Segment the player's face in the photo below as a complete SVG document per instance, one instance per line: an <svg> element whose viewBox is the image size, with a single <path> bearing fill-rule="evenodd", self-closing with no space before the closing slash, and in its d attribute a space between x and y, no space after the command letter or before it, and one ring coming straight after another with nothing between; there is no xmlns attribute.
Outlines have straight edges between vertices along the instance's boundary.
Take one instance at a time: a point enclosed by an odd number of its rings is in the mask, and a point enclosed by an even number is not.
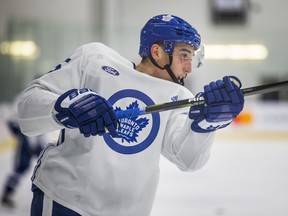
<svg viewBox="0 0 288 216"><path fill-rule="evenodd" d="M192 72L192 58L195 54L195 50L190 45L183 43L178 43L174 48L173 56L172 65L170 66L175 76L179 81L183 79L187 76L188 73ZM164 50L164 48L156 44L154 44L151 49L151 54L153 58L160 67L163 67L168 64L169 66L170 62L169 56ZM163 79L172 81L172 79L169 74L167 71L167 73L163 73L163 69L159 69L158 67L153 67L154 69L153 76Z"/></svg>
<svg viewBox="0 0 288 216"><path fill-rule="evenodd" d="M175 46L173 54L173 61L171 67L172 70L177 79L180 80L186 78L187 74L191 72L192 72L192 58L195 54L195 51L192 46L183 43L179 43Z"/></svg>

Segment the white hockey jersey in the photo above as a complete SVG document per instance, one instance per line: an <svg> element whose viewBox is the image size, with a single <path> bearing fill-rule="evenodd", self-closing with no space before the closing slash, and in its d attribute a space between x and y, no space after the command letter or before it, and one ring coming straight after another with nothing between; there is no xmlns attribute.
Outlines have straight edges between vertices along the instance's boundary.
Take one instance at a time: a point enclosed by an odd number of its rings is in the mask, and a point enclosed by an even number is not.
<svg viewBox="0 0 288 216"><path fill-rule="evenodd" d="M56 130L63 129L57 144L49 146L39 160L32 178L34 184L38 187L48 196L57 202L85 216L149 216L152 207L158 183L160 153L184 171L191 171L201 168L207 161L209 157L209 152L215 133L195 133L190 129L191 121L187 116L188 108L183 108L130 118L119 118L120 125L118 129L120 135L114 139L108 134L86 138L76 129L68 129L56 123L52 115L54 104L58 97L69 89L75 89L87 88L92 89L111 102L115 110L124 110L193 97L192 93L184 87L177 84L150 76L135 70L132 63L101 43L92 43L80 47L68 58L54 70L34 81L22 94L19 103L19 120L23 133L32 136Z"/></svg>

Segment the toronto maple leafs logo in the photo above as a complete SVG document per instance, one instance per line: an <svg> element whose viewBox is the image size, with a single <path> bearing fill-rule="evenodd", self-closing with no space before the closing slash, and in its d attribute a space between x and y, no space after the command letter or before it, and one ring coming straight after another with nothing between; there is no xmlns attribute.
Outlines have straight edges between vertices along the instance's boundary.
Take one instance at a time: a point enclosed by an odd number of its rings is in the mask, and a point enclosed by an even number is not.
<svg viewBox="0 0 288 216"><path fill-rule="evenodd" d="M152 114L133 117L118 117L119 124L118 133L118 137L114 138L106 133L103 136L105 143L114 151L120 154L136 154L142 152L153 144L156 138L159 131L160 125L160 113L152 113ZM116 111L120 112L125 110L136 109L140 107L154 105L155 103L150 97L143 92L133 89L124 89L114 93L108 100L112 104Z"/></svg>
<svg viewBox="0 0 288 216"><path fill-rule="evenodd" d="M118 130L118 138L121 138L122 142L126 141L129 143L138 142L137 139L139 132L143 130L142 129L146 127L150 120L145 117L141 117L137 116L136 117L132 117L128 118L124 117L125 118L120 118L119 121L120 124ZM138 103L137 100L133 102L128 106L126 108L127 110L130 109L140 108ZM116 107L115 111L122 111L121 108L117 107Z"/></svg>

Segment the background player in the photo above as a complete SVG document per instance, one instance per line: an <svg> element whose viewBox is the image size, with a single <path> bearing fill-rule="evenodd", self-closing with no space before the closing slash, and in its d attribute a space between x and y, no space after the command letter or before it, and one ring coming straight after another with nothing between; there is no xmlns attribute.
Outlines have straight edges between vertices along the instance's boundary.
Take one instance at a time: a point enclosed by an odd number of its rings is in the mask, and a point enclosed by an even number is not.
<svg viewBox="0 0 288 216"><path fill-rule="evenodd" d="M31 215L91 215L146 216L150 214L157 187L159 175L159 160L161 154L184 171L194 171L204 166L208 160L216 129L227 127L243 108L244 98L240 89L241 84L237 77L240 86L235 85L228 76L204 86L204 91L196 96L205 98L206 104L190 108L185 108L131 118L115 116L117 111L193 97L192 93L182 86L185 78L192 70L192 58L200 47L201 39L196 29L184 20L175 16L165 14L151 18L142 29L139 53L143 60L136 66L110 48L100 43L87 44L80 47L62 63L49 73L33 81L23 93L19 101L19 120L23 133L32 136L60 129L61 133L57 144L48 146L39 159L32 177L34 194L32 204Z"/></svg>
<svg viewBox="0 0 288 216"><path fill-rule="evenodd" d="M18 187L21 179L24 175L29 170L31 162L33 158L37 158L47 141L44 138L44 136L28 137L23 134L20 130L19 124L17 118L18 112L17 114L17 110L18 96L13 102L9 103L4 103L0 105L0 111L1 119L4 120L7 125L7 127L10 131L12 135L16 138L16 146L15 153L13 161L12 172L8 175L5 183L2 190L1 201L2 205L10 208L15 207L15 202L13 198Z"/></svg>

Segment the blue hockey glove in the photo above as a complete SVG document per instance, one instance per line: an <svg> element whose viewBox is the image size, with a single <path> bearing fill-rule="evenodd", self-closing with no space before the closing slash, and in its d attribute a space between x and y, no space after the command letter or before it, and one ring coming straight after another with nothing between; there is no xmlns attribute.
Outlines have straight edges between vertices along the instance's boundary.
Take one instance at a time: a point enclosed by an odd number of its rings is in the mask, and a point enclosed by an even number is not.
<svg viewBox="0 0 288 216"><path fill-rule="evenodd" d="M107 129L112 137L117 137L117 119L112 106L109 101L108 101L96 93L89 89L84 88L82 89L72 89L66 92L58 98L54 106L55 111L54 115L56 120L68 128L79 128L80 132L86 137L98 135L102 135L106 132L105 129Z"/></svg>
<svg viewBox="0 0 288 216"><path fill-rule="evenodd" d="M219 80L215 82L212 82L208 85L204 86L204 92L198 93L195 97L203 97L205 101L205 104L193 106L191 106L189 113L189 118L194 120L191 125L191 128L193 131L202 133L215 131L215 130L223 128L229 125L238 114L242 111L244 104L244 96L241 90L241 82L237 77L233 76L224 76L223 80Z"/></svg>

